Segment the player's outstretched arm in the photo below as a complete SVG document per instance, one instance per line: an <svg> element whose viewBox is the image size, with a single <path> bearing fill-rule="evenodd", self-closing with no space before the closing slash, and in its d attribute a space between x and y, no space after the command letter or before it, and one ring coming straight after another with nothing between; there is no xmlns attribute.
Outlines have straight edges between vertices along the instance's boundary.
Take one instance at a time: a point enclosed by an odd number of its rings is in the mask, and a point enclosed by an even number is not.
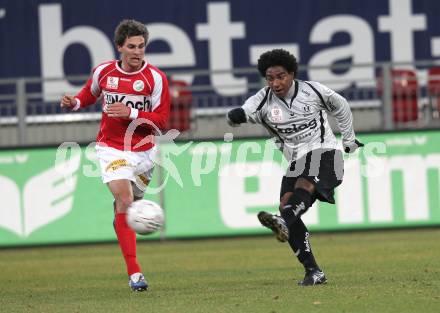
<svg viewBox="0 0 440 313"><path fill-rule="evenodd" d="M364 144L358 141L355 137L352 112L346 99L337 93L333 93L329 98L329 102L331 103L330 112L336 119L343 138L342 140L343 144L344 152L349 153L353 153L359 148L364 146Z"/></svg>
<svg viewBox="0 0 440 313"><path fill-rule="evenodd" d="M230 126L235 127L239 126L240 124L248 122L247 121L247 119L246 114L243 108L234 108L228 112L226 118L227 118L227 122Z"/></svg>
<svg viewBox="0 0 440 313"><path fill-rule="evenodd" d="M313 86L318 89L321 94L324 96L320 99L323 105L322 107L331 115L336 119L338 127L341 132L342 136L342 141L344 152L349 153L353 153L359 148L364 146L364 144L358 141L355 137L353 122L353 116L349 105L347 100L342 96L324 85L317 82L314 82Z"/></svg>
<svg viewBox="0 0 440 313"><path fill-rule="evenodd" d="M77 102L75 98L76 97L66 94L61 98L60 104L61 108L72 108L76 106L77 104Z"/></svg>

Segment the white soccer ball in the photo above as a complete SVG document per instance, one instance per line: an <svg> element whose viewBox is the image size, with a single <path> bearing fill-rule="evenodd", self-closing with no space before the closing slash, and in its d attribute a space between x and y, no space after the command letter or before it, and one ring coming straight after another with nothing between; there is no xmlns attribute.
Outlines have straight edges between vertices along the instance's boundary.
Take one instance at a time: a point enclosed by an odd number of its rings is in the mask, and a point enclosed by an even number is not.
<svg viewBox="0 0 440 313"><path fill-rule="evenodd" d="M156 203L152 201L144 199L134 201L128 209L127 214L127 224L137 233L141 235L145 235L153 233L159 230L163 227L164 223L164 213L162 208Z"/></svg>

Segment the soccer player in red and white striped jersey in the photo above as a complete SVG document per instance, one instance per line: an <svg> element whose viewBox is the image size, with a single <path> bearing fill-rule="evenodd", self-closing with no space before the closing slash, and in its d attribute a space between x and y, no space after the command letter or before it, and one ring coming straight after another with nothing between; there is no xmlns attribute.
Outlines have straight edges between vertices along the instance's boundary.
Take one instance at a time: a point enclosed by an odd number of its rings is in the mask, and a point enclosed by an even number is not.
<svg viewBox="0 0 440 313"><path fill-rule="evenodd" d="M170 101L168 82L164 73L149 63L144 59L146 46L148 41L148 31L145 25L133 20L123 20L116 28L114 41L120 56L120 60L114 60L103 63L94 68L91 76L85 85L78 94L74 96L66 94L61 98L61 107L77 110L93 104L102 96L102 117L96 145L97 156L100 162L103 182L107 184L114 197L115 221L114 220L115 231L126 263L130 287L134 290L140 291L147 290L148 286L136 258L136 233L126 224L126 211L133 201L143 198L146 187L151 179L154 166L153 162L156 149L154 142L154 134L156 130L164 129L169 117Z"/></svg>

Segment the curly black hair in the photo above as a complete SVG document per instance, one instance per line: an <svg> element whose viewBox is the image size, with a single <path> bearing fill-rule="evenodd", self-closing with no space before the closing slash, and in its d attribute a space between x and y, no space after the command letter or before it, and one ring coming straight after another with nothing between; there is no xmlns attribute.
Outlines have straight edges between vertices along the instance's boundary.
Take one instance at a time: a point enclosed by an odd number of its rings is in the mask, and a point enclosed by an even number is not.
<svg viewBox="0 0 440 313"><path fill-rule="evenodd" d="M148 43L149 33L146 26L142 23L132 19L126 19L121 21L115 30L114 39L114 43L118 46L122 46L127 38L134 36L143 36L146 44Z"/></svg>
<svg viewBox="0 0 440 313"><path fill-rule="evenodd" d="M287 51L283 49L274 49L261 54L261 55L258 61L258 70L263 78L266 76L266 71L269 67L276 66L281 66L285 68L289 73L293 73L295 78L297 73L298 65L296 57Z"/></svg>

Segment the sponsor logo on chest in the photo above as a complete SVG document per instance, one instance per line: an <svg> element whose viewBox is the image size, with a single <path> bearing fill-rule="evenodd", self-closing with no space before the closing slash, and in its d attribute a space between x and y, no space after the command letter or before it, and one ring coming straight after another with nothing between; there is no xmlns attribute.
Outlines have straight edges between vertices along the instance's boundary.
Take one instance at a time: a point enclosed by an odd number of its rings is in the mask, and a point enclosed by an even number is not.
<svg viewBox="0 0 440 313"><path fill-rule="evenodd" d="M312 130L316 128L317 124L316 118L311 120L303 124L299 124L299 125L294 123L290 124L290 127L281 127L275 126L275 129L280 133L287 134L294 133L308 129Z"/></svg>
<svg viewBox="0 0 440 313"><path fill-rule="evenodd" d="M104 92L105 101L105 105L108 106L119 101L129 107L137 109L142 111L151 112L152 110L152 102L150 96L142 95L134 95L108 92Z"/></svg>

